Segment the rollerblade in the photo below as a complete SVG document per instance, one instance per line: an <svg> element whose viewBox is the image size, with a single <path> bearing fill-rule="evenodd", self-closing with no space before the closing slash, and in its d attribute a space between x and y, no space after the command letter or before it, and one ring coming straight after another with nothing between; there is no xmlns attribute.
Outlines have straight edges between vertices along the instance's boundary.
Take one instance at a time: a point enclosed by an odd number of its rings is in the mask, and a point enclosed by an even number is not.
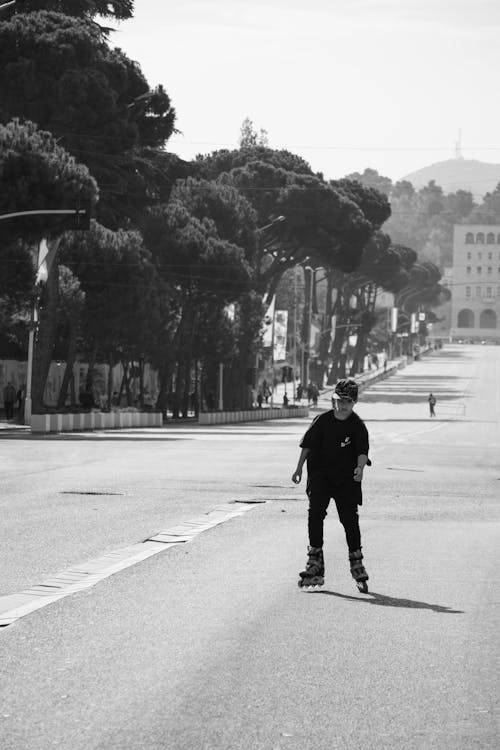
<svg viewBox="0 0 500 750"><path fill-rule="evenodd" d="M316 590L324 585L324 561L322 548L308 546L308 558L305 570L299 573L300 579L298 582L298 586L305 590Z"/></svg>
<svg viewBox="0 0 500 750"><path fill-rule="evenodd" d="M358 589L361 593L368 593L367 581L369 577L362 563L363 557L361 550L357 550L349 553L349 558L351 574L356 582Z"/></svg>

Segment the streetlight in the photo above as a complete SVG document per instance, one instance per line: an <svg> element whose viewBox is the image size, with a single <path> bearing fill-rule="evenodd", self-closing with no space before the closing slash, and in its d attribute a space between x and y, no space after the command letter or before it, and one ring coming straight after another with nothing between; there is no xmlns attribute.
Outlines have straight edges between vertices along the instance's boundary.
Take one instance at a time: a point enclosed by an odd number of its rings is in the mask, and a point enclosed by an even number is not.
<svg viewBox="0 0 500 750"><path fill-rule="evenodd" d="M258 228L257 229L256 231L260 233L286 220L286 218L284 215L280 215L274 219L268 224Z"/></svg>
<svg viewBox="0 0 500 750"><path fill-rule="evenodd" d="M412 335L417 332L412 329L416 326L415 325L413 318L414 313L410 314L406 308L408 302L411 298L420 295L423 289L417 289L413 286L407 286L396 295L395 302L398 306L393 309L397 310L400 306L402 314L406 317L407 321L405 325L409 326L408 354L411 355L413 348L413 342Z"/></svg>

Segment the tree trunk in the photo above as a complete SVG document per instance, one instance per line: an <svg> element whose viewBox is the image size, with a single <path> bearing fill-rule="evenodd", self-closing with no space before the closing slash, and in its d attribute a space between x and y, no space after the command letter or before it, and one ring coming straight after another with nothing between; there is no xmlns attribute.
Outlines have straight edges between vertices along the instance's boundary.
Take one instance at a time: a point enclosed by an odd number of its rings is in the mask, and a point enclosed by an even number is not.
<svg viewBox="0 0 500 750"><path fill-rule="evenodd" d="M142 411L144 409L144 378L145 362L143 356L139 360L139 405Z"/></svg>
<svg viewBox="0 0 500 750"><path fill-rule="evenodd" d="M308 380L307 375L309 369L310 349L310 339L312 312L313 296L313 287L312 272L308 272L307 274L304 269L304 311L302 325L303 357L304 369L304 380Z"/></svg>
<svg viewBox="0 0 500 750"><path fill-rule="evenodd" d="M94 391L94 370L97 354L98 347L97 342L93 342L92 346L88 353L88 367L85 380L85 397L83 405L87 408L91 408L95 406Z"/></svg>
<svg viewBox="0 0 500 750"><path fill-rule="evenodd" d="M73 369L77 354L77 346L78 330L76 321L72 321L69 336L68 348L66 356L66 363L65 370L57 402L57 408L62 409L65 407L66 403L68 388L73 375Z"/></svg>
<svg viewBox="0 0 500 750"><path fill-rule="evenodd" d="M74 372L71 373L70 382L70 395L71 405L74 409L77 405L76 398L75 383Z"/></svg>
<svg viewBox="0 0 500 750"><path fill-rule="evenodd" d="M179 326L178 326L171 340L165 342L163 353L163 358L159 370L159 390L156 404L156 408L161 411L164 420L167 420L167 414L170 380L172 375L173 365L173 359L172 352L176 351L177 342L179 333Z"/></svg>
<svg viewBox="0 0 500 750"><path fill-rule="evenodd" d="M165 353L159 373L159 389L156 404L156 409L160 410L163 416L163 420L167 418L167 386L170 374L170 357L168 353Z"/></svg>
<svg viewBox="0 0 500 750"><path fill-rule="evenodd" d="M127 360L121 360L123 371L122 379L120 385L118 396L118 405L120 405L123 393L124 387L126 387L128 379L128 368L129 364Z"/></svg>
<svg viewBox="0 0 500 750"><path fill-rule="evenodd" d="M113 384L113 374L114 360L113 353L114 352L110 351L108 358L109 365L107 381L107 398L108 408L112 406Z"/></svg>
<svg viewBox="0 0 500 750"><path fill-rule="evenodd" d="M326 325L324 325L325 330L321 333L320 342L320 359L323 364L323 374L322 383L328 376L330 365L330 349L332 341L332 329L331 331L333 312L333 303L332 299L334 287L334 282L333 275L329 274L327 278L327 288L325 308L325 321Z"/></svg>
<svg viewBox="0 0 500 750"><path fill-rule="evenodd" d="M332 314L336 314L336 328L331 350L331 367L327 381L328 385L334 385L338 379L341 368L341 354L347 330L347 325L348 319L345 310L343 300L343 286L340 280L337 286L337 296L335 304L332 310Z"/></svg>
<svg viewBox="0 0 500 750"><path fill-rule="evenodd" d="M350 376L354 377L357 373L362 371L362 363L364 359L366 351L367 333L361 330L358 334L357 339L352 365L350 369Z"/></svg>

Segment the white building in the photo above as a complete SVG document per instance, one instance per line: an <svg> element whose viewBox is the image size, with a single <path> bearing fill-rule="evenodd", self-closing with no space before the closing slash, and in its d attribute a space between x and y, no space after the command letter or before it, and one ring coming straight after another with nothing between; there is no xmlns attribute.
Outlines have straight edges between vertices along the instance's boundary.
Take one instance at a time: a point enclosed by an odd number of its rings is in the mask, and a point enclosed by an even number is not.
<svg viewBox="0 0 500 750"><path fill-rule="evenodd" d="M483 340L500 340L500 225L454 225L451 331L452 338Z"/></svg>

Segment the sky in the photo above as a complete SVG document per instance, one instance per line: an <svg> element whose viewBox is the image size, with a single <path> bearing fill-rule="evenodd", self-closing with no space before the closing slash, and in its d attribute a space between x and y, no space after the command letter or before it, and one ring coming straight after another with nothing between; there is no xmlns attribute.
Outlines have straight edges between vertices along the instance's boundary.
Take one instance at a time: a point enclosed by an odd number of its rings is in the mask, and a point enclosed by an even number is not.
<svg viewBox="0 0 500 750"><path fill-rule="evenodd" d="M500 164L500 102L495 83L500 64L500 3L496 0L191 0L181 2L136 0L134 19L115 24L110 42L138 62L151 87L163 84L177 113L176 126L180 132L169 140L167 149L186 159L221 148L237 148L241 125L248 116L256 129L265 128L272 148L289 150L303 157L313 169L331 180L370 167L395 181L413 171L454 156L460 129L463 157Z"/></svg>

